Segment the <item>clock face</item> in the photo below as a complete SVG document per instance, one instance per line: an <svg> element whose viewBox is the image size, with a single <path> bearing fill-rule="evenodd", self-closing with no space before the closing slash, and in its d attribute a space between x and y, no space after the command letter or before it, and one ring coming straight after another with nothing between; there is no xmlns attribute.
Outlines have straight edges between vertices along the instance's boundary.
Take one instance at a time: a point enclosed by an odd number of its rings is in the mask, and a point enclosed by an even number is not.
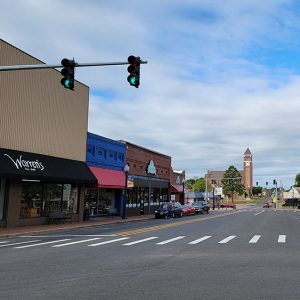
<svg viewBox="0 0 300 300"><path fill-rule="evenodd" d="M245 162L246 167L247 166L250 166L250 162Z"/></svg>

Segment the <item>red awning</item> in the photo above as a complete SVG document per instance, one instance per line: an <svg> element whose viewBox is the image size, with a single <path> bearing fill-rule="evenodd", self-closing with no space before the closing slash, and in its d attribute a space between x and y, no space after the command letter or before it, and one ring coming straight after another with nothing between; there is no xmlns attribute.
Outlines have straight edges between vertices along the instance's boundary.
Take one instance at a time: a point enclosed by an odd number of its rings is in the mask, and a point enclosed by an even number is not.
<svg viewBox="0 0 300 300"><path fill-rule="evenodd" d="M179 185L173 184L171 186L171 192L176 193L176 192L178 193L182 193L183 191L183 185Z"/></svg>
<svg viewBox="0 0 300 300"><path fill-rule="evenodd" d="M94 167L90 167L91 170L95 177L97 178L98 182L98 187L101 188L110 188L121 189L125 188L125 175L123 171L112 170L110 169L106 169Z"/></svg>

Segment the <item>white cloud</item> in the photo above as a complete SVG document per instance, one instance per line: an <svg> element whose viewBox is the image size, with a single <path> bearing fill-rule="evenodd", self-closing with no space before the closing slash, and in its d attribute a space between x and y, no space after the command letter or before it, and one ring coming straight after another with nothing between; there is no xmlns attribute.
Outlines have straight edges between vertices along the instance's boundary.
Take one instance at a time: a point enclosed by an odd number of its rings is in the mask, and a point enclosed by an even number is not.
<svg viewBox="0 0 300 300"><path fill-rule="evenodd" d="M241 170L244 150L249 146L254 158L254 175L256 180L281 176L288 185L292 184L300 163L297 118L299 107L299 72L289 64L285 63L291 50L300 48L293 35L300 30L299 20L290 0L255 1L251 0L240 1L236 0L218 1L203 0L171 1L117 1L110 2L98 1L44 1L11 1L5 0L1 2L0 21L0 33L2 38L47 63L57 63L64 57L74 57L79 62L125 61L129 54L139 55L149 63L141 66L141 85L139 89L131 88L126 80L127 76L126 66L80 68L76 69L76 78L89 86L91 91L90 104L89 131L114 139L123 139L172 156L173 169L185 169L188 176L202 176L207 169L222 170L232 164ZM282 57L275 56L278 50L283 51Z"/></svg>

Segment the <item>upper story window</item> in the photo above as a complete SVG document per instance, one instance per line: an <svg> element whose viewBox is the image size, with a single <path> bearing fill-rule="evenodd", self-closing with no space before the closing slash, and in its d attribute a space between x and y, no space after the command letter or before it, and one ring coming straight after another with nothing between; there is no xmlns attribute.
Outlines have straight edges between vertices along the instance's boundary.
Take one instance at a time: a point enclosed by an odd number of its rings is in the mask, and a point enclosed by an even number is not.
<svg viewBox="0 0 300 300"><path fill-rule="evenodd" d="M108 158L114 160L115 160L115 152L112 151L108 151Z"/></svg>
<svg viewBox="0 0 300 300"><path fill-rule="evenodd" d="M94 147L91 145L87 145L87 153L93 155L94 155Z"/></svg>
<svg viewBox="0 0 300 300"><path fill-rule="evenodd" d="M124 155L122 153L118 153L117 156L117 160L123 162L124 160Z"/></svg>
<svg viewBox="0 0 300 300"><path fill-rule="evenodd" d="M105 149L97 147L96 152L97 156L104 158L105 158Z"/></svg>

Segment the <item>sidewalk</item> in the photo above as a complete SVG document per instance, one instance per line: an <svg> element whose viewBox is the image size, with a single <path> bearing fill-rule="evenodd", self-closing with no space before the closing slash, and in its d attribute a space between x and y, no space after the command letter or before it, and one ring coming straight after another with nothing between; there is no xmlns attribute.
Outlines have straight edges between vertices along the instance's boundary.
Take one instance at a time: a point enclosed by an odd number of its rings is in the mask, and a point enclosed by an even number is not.
<svg viewBox="0 0 300 300"><path fill-rule="evenodd" d="M27 235L41 233L59 231L77 228L81 228L97 226L110 224L123 223L145 220L154 218L154 214L149 214L151 215L131 216L123 220L121 217L103 217L86 221L70 223L70 221L66 221L66 223L41 225L21 227L11 228L0 228L0 237L7 237L21 235Z"/></svg>

